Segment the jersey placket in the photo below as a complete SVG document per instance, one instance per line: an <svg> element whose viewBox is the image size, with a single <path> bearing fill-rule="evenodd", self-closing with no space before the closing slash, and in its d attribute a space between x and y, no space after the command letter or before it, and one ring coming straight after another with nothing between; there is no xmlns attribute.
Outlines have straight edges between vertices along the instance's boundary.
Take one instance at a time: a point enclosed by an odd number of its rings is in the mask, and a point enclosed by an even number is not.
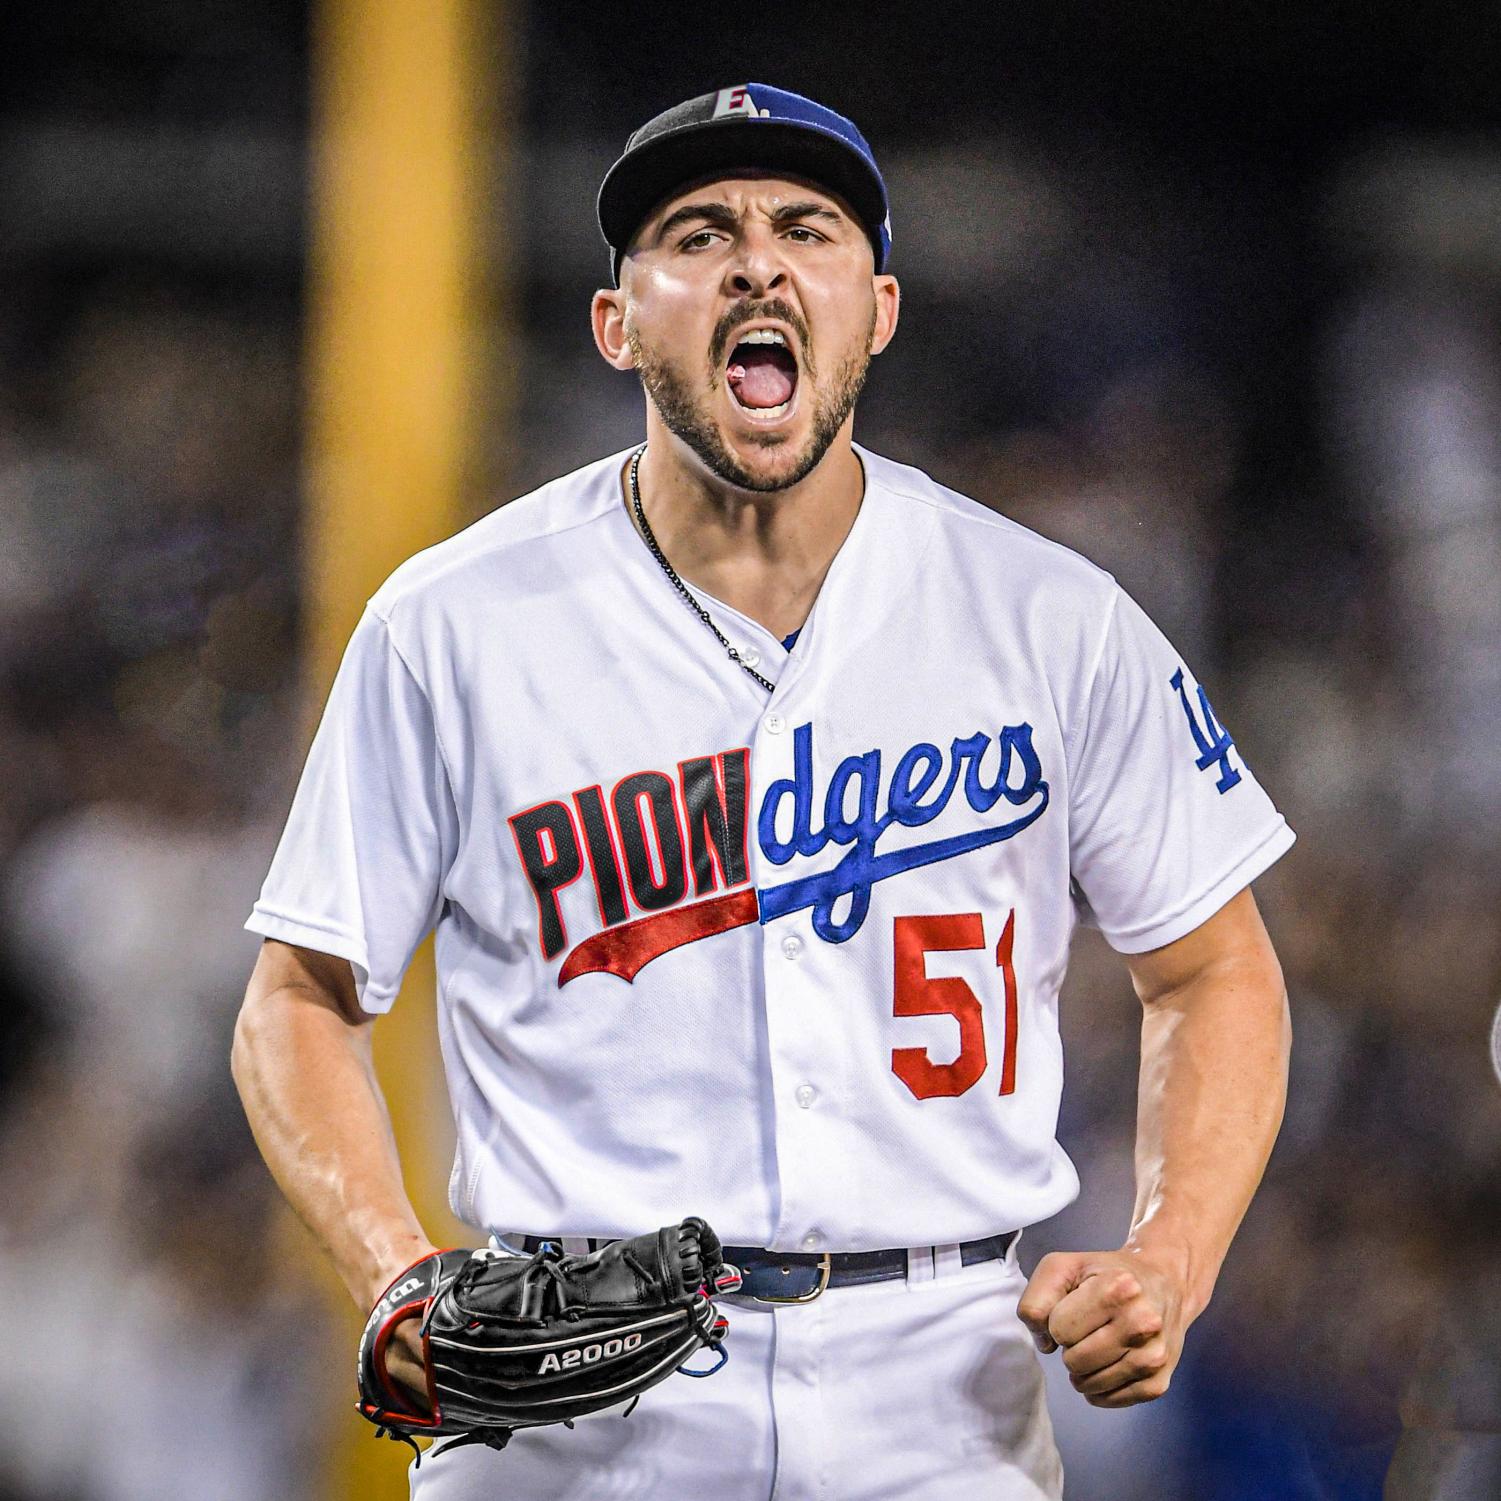
<svg viewBox="0 0 1501 1501"><path fill-rule="evenodd" d="M838 1109L839 1039L827 978L828 948L813 932L810 912L805 909L760 925L769 1065L771 1118L778 1180L775 1200L778 1216L769 1244L775 1249L817 1252L829 1248L825 1219L829 1210L832 1112ZM757 808L773 782L793 777L795 726L812 719L813 692L806 658L795 654L788 661L752 739L752 780ZM753 875L759 891L788 877L788 868L775 866L761 853L759 840L753 840Z"/></svg>

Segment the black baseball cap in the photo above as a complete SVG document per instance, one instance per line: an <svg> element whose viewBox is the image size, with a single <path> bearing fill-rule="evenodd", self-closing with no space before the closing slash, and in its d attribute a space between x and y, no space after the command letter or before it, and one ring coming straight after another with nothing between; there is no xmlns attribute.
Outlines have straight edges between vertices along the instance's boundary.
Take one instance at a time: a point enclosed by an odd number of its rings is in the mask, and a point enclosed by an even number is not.
<svg viewBox="0 0 1501 1501"><path fill-rule="evenodd" d="M598 197L598 219L612 258L612 273L617 286L624 252L645 217L678 186L728 169L755 168L783 171L821 184L841 196L856 213L873 245L876 272L884 271L891 243L889 206L885 184L866 139L850 120L798 94L755 83L715 91L674 106L653 118L630 136L624 152L605 175Z"/></svg>

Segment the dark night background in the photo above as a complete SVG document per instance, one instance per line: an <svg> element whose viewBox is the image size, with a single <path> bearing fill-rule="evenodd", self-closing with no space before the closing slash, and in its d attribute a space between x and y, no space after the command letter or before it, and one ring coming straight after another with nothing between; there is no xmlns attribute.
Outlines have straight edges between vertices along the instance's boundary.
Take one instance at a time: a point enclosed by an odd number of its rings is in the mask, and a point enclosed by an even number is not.
<svg viewBox="0 0 1501 1501"><path fill-rule="evenodd" d="M514 288L488 356L518 391L510 419L485 433L475 511L628 442L641 426L639 390L598 362L584 310L608 266L591 217L596 183L633 128L678 99L750 78L809 93L860 123L891 185L903 328L862 399L858 438L1084 552L1118 575L1184 651L1301 841L1257 891L1288 972L1296 1039L1289 1115L1270 1169L1168 1400L1127 1414L1099 1414L1059 1384L1054 1419L1078 1501L1370 1501L1407 1423L1392 1501L1501 1495L1501 1378L1496 1357L1501 1113L1486 1040L1501 981L1501 107L1501 9L1475 5L1067 4L630 10L516 3L494 23L495 120L514 170L487 206L487 243ZM100 1501L165 1494L138 1410L172 1410L178 1495L306 1496L329 1406L304 1288L273 1273L276 1217L221 1063L253 950L237 940L295 776L311 16L302 4L139 0L11 6L0 47L0 748L0 1203L0 1282L16 1307L55 1297L50 1345L8 1363L0 1409L0 1501ZM1081 1200L1027 1246L1119 1243L1129 1211L1137 1017L1122 966L1082 937L1063 1012L1070 1067L1061 1133L1085 1180ZM186 1300L216 1317L213 1343L167 1336ZM235 1268L232 1291L192 1268Z"/></svg>

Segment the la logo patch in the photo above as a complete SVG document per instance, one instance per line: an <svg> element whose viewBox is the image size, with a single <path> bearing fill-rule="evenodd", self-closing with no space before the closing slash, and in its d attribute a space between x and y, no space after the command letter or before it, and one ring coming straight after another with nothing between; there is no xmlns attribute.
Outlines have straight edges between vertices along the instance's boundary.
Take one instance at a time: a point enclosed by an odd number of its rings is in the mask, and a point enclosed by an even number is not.
<svg viewBox="0 0 1501 1501"><path fill-rule="evenodd" d="M1216 718L1205 690L1201 685L1196 686L1196 695L1200 713L1196 714L1186 689L1184 669L1180 666L1170 680L1170 684L1177 692L1199 754L1195 764L1202 771L1218 765L1220 774L1216 784L1217 791L1222 795L1242 781L1241 772L1231 764L1230 753L1234 746L1233 738Z"/></svg>

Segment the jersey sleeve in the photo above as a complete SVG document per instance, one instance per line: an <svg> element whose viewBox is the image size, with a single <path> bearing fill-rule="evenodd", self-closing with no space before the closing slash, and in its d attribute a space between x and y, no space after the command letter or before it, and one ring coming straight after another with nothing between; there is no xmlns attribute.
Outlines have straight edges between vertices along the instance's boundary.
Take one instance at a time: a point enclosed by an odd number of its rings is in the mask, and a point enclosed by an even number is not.
<svg viewBox="0 0 1501 1501"><path fill-rule="evenodd" d="M457 844L457 817L429 700L392 640L387 622L368 607L349 643L309 754L273 864L246 927L264 936L343 957L352 964L362 1007L373 1014L389 1010L415 949L437 919L442 881Z"/></svg>
<svg viewBox="0 0 1501 1501"><path fill-rule="evenodd" d="M1253 777L1229 731L1218 721L1207 694L1163 635L1134 601L1117 589L1071 759L1070 856L1076 903L1083 921L1099 927L1114 948L1125 953L1143 952L1179 939L1202 923L1273 863L1293 842L1294 834Z"/></svg>

